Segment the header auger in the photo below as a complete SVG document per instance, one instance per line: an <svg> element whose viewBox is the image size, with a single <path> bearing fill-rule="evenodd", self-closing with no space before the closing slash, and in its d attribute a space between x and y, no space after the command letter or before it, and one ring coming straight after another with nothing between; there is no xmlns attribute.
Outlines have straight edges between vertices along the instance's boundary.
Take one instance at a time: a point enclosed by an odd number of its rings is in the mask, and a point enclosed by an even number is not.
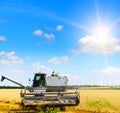
<svg viewBox="0 0 120 113"><path fill-rule="evenodd" d="M20 94L22 99L22 103L21 104L25 110L28 107L44 106L45 107L59 107L60 109L60 110L64 111L66 106L77 106L80 102L79 89L78 87L70 86L67 85L68 81L68 80L66 76L62 77L48 76L47 77L45 73L35 73L32 86L25 86L20 83L17 82L11 79L4 76L2 76L1 81L3 81L5 79L14 83L20 86L21 87L25 89L20 92Z"/></svg>

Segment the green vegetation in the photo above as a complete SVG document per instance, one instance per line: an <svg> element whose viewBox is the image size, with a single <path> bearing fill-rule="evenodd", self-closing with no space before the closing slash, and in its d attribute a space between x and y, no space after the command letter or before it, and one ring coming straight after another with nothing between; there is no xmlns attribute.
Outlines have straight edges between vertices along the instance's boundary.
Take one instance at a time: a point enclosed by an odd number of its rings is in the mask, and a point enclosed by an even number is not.
<svg viewBox="0 0 120 113"><path fill-rule="evenodd" d="M92 85L88 85L78 86L76 85L71 87L80 87L80 89L85 90L120 90L120 86L104 86ZM0 86L0 89L23 89L21 87L17 86ZM55 76L58 77L60 76L59 73L55 73Z"/></svg>
<svg viewBox="0 0 120 113"><path fill-rule="evenodd" d="M39 113L58 113L59 110L47 107L46 109L42 109L42 107L36 107L36 108L38 112Z"/></svg>
<svg viewBox="0 0 120 113"><path fill-rule="evenodd" d="M21 87L15 86L0 86L0 89L23 89Z"/></svg>
<svg viewBox="0 0 120 113"><path fill-rule="evenodd" d="M55 73L55 77L60 77L59 73Z"/></svg>
<svg viewBox="0 0 120 113"><path fill-rule="evenodd" d="M98 87L91 86L85 87L87 86L81 86L83 87L79 87L83 90L120 90L120 87L118 86L96 86Z"/></svg>

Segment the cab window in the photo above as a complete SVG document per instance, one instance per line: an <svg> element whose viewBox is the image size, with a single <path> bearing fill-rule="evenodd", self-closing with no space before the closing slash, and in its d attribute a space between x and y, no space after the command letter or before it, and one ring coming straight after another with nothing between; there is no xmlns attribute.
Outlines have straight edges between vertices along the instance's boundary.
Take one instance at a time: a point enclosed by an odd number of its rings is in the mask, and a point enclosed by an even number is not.
<svg viewBox="0 0 120 113"><path fill-rule="evenodd" d="M41 77L40 76L36 76L36 80L39 81Z"/></svg>

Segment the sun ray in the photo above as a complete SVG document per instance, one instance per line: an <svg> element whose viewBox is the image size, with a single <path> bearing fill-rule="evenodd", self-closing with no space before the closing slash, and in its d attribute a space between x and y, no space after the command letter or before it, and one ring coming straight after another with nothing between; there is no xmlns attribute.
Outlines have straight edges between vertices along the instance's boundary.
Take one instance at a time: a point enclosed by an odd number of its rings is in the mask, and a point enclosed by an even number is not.
<svg viewBox="0 0 120 113"><path fill-rule="evenodd" d="M109 25L109 28L112 29L116 24L120 22L120 17L116 19L112 22L113 23Z"/></svg>
<svg viewBox="0 0 120 113"><path fill-rule="evenodd" d="M93 30L89 27L84 25L78 24L78 23L67 20L59 18L60 20L68 24L81 29L85 30L89 32L91 32Z"/></svg>
<svg viewBox="0 0 120 113"><path fill-rule="evenodd" d="M97 19L98 23L98 25L101 25L101 21L99 8L98 7L97 2L95 2L96 14Z"/></svg>

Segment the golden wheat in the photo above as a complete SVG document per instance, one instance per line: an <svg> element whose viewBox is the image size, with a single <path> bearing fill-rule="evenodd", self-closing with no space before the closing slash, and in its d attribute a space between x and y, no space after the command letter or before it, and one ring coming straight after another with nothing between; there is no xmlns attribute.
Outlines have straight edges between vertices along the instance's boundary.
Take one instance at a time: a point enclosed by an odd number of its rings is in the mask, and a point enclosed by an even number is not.
<svg viewBox="0 0 120 113"><path fill-rule="evenodd" d="M95 90L80 90L80 101L81 99L80 105L79 105L76 107L67 107L67 110L72 113L76 113L77 111L91 111L98 112L102 113L100 112L109 113L120 113L120 90L97 90L93 89ZM19 105L21 101L20 95L19 95L20 93L20 89L0 89L0 111L9 109L9 110L11 109L15 109L19 108ZM76 112L72 112L74 109Z"/></svg>
<svg viewBox="0 0 120 113"><path fill-rule="evenodd" d="M112 112L116 113L120 113L120 90L81 90L80 93L81 97L81 101L80 105L76 107L76 109L80 109L93 111L100 112L111 113L109 112L114 113Z"/></svg>

